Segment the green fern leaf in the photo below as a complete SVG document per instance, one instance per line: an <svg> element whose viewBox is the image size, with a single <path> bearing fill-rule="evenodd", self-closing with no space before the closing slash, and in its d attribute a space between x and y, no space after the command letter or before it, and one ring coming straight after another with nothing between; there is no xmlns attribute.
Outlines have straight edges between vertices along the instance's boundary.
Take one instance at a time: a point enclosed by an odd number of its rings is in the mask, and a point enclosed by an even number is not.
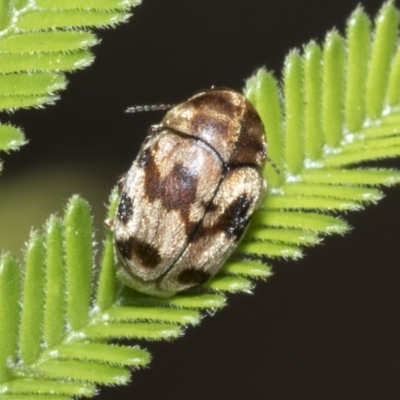
<svg viewBox="0 0 400 400"><path fill-rule="evenodd" d="M94 58L88 49L99 42L96 36L86 29L113 26L129 19L129 8L139 4L139 0L50 1L46 0L25 1L21 0L0 1L0 111L12 111L19 108L36 107L54 103L58 96L58 92L66 87L66 79L64 73L84 68L92 63ZM0 150L17 149L25 143L21 130L5 125L0 125Z"/></svg>
<svg viewBox="0 0 400 400"><path fill-rule="evenodd" d="M380 199L382 194L377 187L394 185L400 181L400 172L391 170L352 166L366 161L398 156L400 151L400 48L395 46L398 33L398 12L391 1L382 7L375 24L375 34L371 35L371 23L360 6L349 19L345 39L335 30L329 33L322 48L312 42L300 50L290 52L285 62L283 90L271 74L262 69L248 80L245 93L258 109L267 131L271 163L266 163L265 174L270 188L243 241L219 273L196 292L181 293L169 298L155 298L135 292L116 281L112 232L107 232L98 273L94 267L92 223L88 204L76 195L69 201L63 220L52 216L45 226L44 233L33 232L27 246L23 280L18 262L7 253L0 257L0 393L6 398L62 399L80 396L94 396L96 384L113 385L129 382L129 368L146 366L150 360L150 354L142 348L108 344L111 339L169 340L179 337L187 326L199 324L202 310L212 312L226 305L225 292L246 292L251 290L256 279L267 279L272 271L264 261L281 257L295 259L302 256L302 247L318 244L324 235L345 233L350 226L335 213L344 210L357 210ZM38 13L43 12L42 25L53 11L45 6L51 3L63 6L62 2L41 0L43 8L27 14L24 24L32 24ZM72 3L63 9L74 14L74 20L77 26L87 11ZM113 218L118 198L115 191L111 194L108 218Z"/></svg>
<svg viewBox="0 0 400 400"><path fill-rule="evenodd" d="M335 29L328 34L322 49L312 42L304 48L303 55L296 51L289 54L285 62L283 111L276 111L280 107L278 88L271 74L262 69L247 82L246 93L259 110L266 129L271 147L270 156L281 172L281 178L277 179L276 173L267 165L266 174L270 189L262 205L253 218L252 225L246 237L247 241L237 248L240 254L250 253L270 257L283 256L295 258L299 255L293 250L292 228L300 230L298 234L312 230L321 233L343 233L349 228L336 217L331 217L340 224L330 231L310 225L310 217L315 224L326 221L327 216L322 214L331 211L357 210L369 203L374 203L382 197L382 192L370 186L390 185L398 182L400 177L397 171L366 168L347 168L352 165L381 158L395 157L399 155L400 109L398 77L399 73L399 51L395 41L398 31L398 12L391 1L382 7L377 19L374 40L370 43L371 32L369 19L360 6L352 15L347 26L347 37L343 39ZM277 240L271 236L270 228L280 230L281 255L267 245ZM265 105L276 104L270 112ZM286 123L284 132L281 124L284 119ZM304 244L299 240L296 245Z"/></svg>

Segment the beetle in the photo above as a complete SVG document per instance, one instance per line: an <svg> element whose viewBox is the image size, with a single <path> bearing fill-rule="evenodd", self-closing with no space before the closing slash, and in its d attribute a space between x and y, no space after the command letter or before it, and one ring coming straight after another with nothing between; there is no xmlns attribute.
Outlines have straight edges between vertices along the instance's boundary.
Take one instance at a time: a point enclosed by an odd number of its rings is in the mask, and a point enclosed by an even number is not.
<svg viewBox="0 0 400 400"><path fill-rule="evenodd" d="M165 115L160 124L152 126L133 165L119 183L120 198L113 224L114 238L117 266L117 275L123 283L144 293L159 296L169 296L186 289L202 284L217 272L231 254L244 234L251 217L266 190L266 182L262 172L266 157L266 139L263 124L253 105L240 93L228 88L221 87L202 90L186 101L171 108Z"/></svg>

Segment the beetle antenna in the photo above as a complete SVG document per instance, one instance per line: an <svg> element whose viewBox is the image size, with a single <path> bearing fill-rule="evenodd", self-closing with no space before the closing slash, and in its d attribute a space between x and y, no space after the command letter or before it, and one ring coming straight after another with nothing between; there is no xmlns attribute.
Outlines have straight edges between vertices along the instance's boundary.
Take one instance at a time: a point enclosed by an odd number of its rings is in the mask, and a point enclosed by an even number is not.
<svg viewBox="0 0 400 400"><path fill-rule="evenodd" d="M175 106L175 104L155 104L151 105L143 105L133 106L126 109L125 112L128 113L144 112L151 111L157 111L168 110Z"/></svg>

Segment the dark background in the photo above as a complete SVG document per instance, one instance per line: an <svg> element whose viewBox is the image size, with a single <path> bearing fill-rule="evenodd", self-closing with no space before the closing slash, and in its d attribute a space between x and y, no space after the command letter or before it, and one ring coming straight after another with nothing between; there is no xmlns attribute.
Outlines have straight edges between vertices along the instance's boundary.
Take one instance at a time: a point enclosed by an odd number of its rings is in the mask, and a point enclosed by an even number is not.
<svg viewBox="0 0 400 400"><path fill-rule="evenodd" d="M68 76L70 84L56 105L42 110L20 111L6 118L23 127L30 141L20 152L5 157L5 169L0 184L2 199L9 203L0 216L0 225L12 217L18 233L12 242L10 231L1 241L3 247L18 253L32 226L38 229L50 212L60 212L69 196L78 191L92 202L99 242L102 237L103 205L118 176L129 168L150 125L159 121L163 113L127 115L123 112L128 105L181 102L198 90L213 85L227 86L240 90L245 81L258 67L265 66L279 77L285 55L292 47L300 47L311 39L321 41L327 31L335 26L343 33L345 20L358 4L358 0L189 0L144 0L130 21L114 30L100 31L101 45L95 47L96 61L91 67ZM366 211L345 215L355 229L344 237L328 237L322 246L305 250L306 258L297 262L274 262L274 276L267 282L258 284L253 295L229 295L229 306L211 318L205 318L200 327L189 329L184 337L171 343L143 343L154 354L150 369L135 372L130 387L101 389L101 398L189 400L208 399L342 399L400 399L399 249L400 188L384 189L387 196L378 206L369 206ZM382 1L369 0L363 2L368 13L374 16ZM379 165L400 167L399 161L388 161Z"/></svg>

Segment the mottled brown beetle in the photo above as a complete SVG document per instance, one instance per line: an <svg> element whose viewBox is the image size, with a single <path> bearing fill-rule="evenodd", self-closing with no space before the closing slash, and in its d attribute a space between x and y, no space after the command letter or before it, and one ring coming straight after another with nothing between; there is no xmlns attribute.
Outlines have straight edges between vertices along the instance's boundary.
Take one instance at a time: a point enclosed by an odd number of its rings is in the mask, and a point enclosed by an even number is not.
<svg viewBox="0 0 400 400"><path fill-rule="evenodd" d="M185 289L201 284L215 274L233 251L246 230L251 216L265 192L266 184L261 171L266 157L266 142L264 129L257 111L242 94L226 88L213 88L202 91L168 111L160 124L152 126L139 154L129 171L120 181L120 199L113 225L118 266L117 271L118 277L127 285L145 293L161 296L168 296Z"/></svg>

